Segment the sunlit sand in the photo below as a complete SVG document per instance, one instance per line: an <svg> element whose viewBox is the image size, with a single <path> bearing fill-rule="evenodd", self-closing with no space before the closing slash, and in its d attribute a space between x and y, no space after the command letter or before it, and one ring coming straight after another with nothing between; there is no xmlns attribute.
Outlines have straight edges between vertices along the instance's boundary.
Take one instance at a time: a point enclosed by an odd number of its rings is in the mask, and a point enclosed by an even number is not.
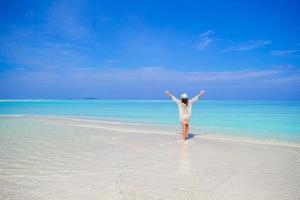
<svg viewBox="0 0 300 200"><path fill-rule="evenodd" d="M136 123L128 123L54 117L0 116L0 199L137 199L220 199L224 200L241 199L297 199L300 195L300 147L296 144L283 143L277 142L253 141L249 139L225 138L191 131L190 138L185 142L181 140L180 127L161 127Z"/></svg>

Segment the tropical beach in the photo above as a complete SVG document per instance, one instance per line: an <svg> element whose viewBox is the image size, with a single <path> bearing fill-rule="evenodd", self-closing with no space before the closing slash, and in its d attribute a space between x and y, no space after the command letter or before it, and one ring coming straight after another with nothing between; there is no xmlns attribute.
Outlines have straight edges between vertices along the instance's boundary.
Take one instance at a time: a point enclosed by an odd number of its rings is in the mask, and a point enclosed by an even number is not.
<svg viewBox="0 0 300 200"><path fill-rule="evenodd" d="M142 1L80 0L51 0L43 1L25 0L1 0L0 8L0 200L197 200L300 200L300 2L296 0L261 0L243 1L221 0L216 1L206 0L175 1L161 0Z"/></svg>
<svg viewBox="0 0 300 200"><path fill-rule="evenodd" d="M153 109L153 103L157 107L172 102L131 101L135 106L142 105L144 114L134 121L129 112L127 118L120 112L118 118L105 118L93 115L100 112L94 109L96 104L101 108L103 101L80 100L81 111L75 101L28 101L4 101L0 102L0 148L1 152L0 175L0 193L2 199L158 199L297 199L300 194L298 189L300 181L300 144L297 140L291 141L289 137L284 140L256 137L259 132L253 135L229 134L219 129L218 134L200 127L192 128L186 141L182 140L180 127L177 123L162 124L150 122L151 112L147 112L148 108ZM109 106L110 110L129 107L130 102L118 101ZM57 109L62 105L65 109L52 111L53 103ZM89 112L89 116L82 116L82 111ZM176 105L171 104L171 108L175 114ZM43 115L38 115L42 104ZM74 115L65 115L72 109ZM216 113L214 117L220 117L221 113ZM196 114L194 121L200 120ZM203 109L208 106L204 102ZM283 113L282 107L278 113ZM295 122L290 121L290 127Z"/></svg>

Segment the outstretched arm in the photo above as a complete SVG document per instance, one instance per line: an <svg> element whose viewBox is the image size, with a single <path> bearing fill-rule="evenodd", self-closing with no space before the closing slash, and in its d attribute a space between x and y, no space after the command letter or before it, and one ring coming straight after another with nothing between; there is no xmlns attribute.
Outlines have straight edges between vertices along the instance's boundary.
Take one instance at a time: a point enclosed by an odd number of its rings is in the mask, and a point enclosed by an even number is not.
<svg viewBox="0 0 300 200"><path fill-rule="evenodd" d="M205 91L203 90L201 90L198 95L197 95L193 98L189 100L189 104L190 102L191 104L199 100L199 97L203 96L205 93Z"/></svg>
<svg viewBox="0 0 300 200"><path fill-rule="evenodd" d="M178 105L180 102L180 100L178 99L167 90L166 89L165 94L170 97L171 97L173 101L175 101Z"/></svg>

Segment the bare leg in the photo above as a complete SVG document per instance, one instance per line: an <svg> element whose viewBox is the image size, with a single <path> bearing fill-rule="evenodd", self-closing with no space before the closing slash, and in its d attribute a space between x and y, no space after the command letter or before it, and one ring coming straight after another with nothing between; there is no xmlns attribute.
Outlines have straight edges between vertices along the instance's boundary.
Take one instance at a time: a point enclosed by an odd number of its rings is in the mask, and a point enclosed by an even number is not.
<svg viewBox="0 0 300 200"><path fill-rule="evenodd" d="M189 124L185 124L186 136L185 134L186 140L188 138L189 130Z"/></svg>
<svg viewBox="0 0 300 200"><path fill-rule="evenodd" d="M182 139L185 140L186 140L186 137L185 134L186 136L185 131L185 123L181 122L182 128Z"/></svg>

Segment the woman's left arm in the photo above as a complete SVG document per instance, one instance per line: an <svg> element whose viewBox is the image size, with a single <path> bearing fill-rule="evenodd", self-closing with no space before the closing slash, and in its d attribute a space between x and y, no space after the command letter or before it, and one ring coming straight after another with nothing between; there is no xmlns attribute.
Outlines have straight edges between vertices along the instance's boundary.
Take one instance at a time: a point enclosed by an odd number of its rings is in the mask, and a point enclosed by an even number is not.
<svg viewBox="0 0 300 200"><path fill-rule="evenodd" d="M203 96L205 93L205 91L203 90L201 91L200 91L198 95L197 95L193 98L189 100L189 104L190 102L191 104L199 100L199 97Z"/></svg>

